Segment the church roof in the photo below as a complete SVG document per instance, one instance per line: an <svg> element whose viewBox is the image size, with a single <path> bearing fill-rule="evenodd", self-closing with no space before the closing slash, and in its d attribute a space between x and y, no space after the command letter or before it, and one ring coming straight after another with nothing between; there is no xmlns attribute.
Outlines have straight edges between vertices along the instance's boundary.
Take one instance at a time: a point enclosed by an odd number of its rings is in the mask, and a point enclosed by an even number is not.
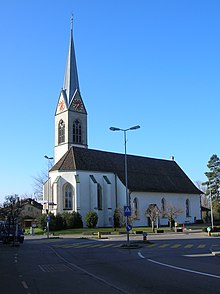
<svg viewBox="0 0 220 294"><path fill-rule="evenodd" d="M149 192L161 192L195 194L200 194L202 193L192 182L174 160L167 160L131 155L127 155L128 179L128 187L130 191ZM124 162L125 158L123 154L103 151L77 147L72 146L55 165L54 165L50 171L84 171L109 173L115 173L125 185L125 177Z"/></svg>
<svg viewBox="0 0 220 294"><path fill-rule="evenodd" d="M68 54L66 63L66 67L64 79L63 89L66 93L68 104L69 104L76 90L78 90L80 93L79 85L77 69L75 53L74 46L72 28L72 19L71 17L71 22L70 39L69 43Z"/></svg>

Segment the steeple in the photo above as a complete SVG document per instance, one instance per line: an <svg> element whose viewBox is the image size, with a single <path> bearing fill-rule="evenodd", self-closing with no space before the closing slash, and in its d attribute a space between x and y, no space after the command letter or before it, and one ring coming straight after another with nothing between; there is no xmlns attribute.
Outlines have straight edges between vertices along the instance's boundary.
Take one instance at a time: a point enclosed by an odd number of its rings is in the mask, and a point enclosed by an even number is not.
<svg viewBox="0 0 220 294"><path fill-rule="evenodd" d="M54 157L55 163L73 146L88 148L87 127L87 112L82 98L80 93L77 70L75 54L73 39L73 20L71 16L70 38L64 80L63 89L61 90L56 109L55 116L55 134Z"/></svg>
<svg viewBox="0 0 220 294"><path fill-rule="evenodd" d="M70 39L66 64L66 67L64 79L63 90L66 92L67 102L69 104L76 90L78 90L78 92L80 92L79 85L77 69L75 53L74 47L73 36L73 18L71 15Z"/></svg>

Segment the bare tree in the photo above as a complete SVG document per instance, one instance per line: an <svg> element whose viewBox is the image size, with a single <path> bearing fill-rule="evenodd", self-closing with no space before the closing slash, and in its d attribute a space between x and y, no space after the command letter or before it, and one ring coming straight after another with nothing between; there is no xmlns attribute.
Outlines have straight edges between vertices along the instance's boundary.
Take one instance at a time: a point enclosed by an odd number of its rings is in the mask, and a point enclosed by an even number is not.
<svg viewBox="0 0 220 294"><path fill-rule="evenodd" d="M34 182L33 185L34 193L35 197L39 200L43 200L43 186L46 181L47 181L48 177L47 172L43 171L42 172L42 173L37 175L33 177Z"/></svg>
<svg viewBox="0 0 220 294"><path fill-rule="evenodd" d="M208 196L206 192L207 190L207 186L203 185L204 184L200 181L195 181L195 184L198 188L203 194L201 196L201 205L204 207L209 208L210 206L210 205L209 194Z"/></svg>
<svg viewBox="0 0 220 294"><path fill-rule="evenodd" d="M176 207L171 204L167 204L166 207L164 215L165 216L167 217L170 225L170 228L172 228L174 222L178 215L182 214L182 212L183 212L181 208Z"/></svg>
<svg viewBox="0 0 220 294"><path fill-rule="evenodd" d="M155 204L150 204L146 210L145 213L146 218L149 217L151 221L152 228L152 232L156 231L155 230L155 224L156 220L161 212L160 211L157 205Z"/></svg>

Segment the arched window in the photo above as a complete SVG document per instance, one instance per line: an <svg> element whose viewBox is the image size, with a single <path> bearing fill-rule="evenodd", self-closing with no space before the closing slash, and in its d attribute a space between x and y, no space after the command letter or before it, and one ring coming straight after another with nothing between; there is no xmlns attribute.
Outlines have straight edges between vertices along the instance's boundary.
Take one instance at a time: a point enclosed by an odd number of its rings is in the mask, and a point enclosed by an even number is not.
<svg viewBox="0 0 220 294"><path fill-rule="evenodd" d="M72 209L73 207L73 201L72 192L72 188L70 184L67 184L64 189L64 209Z"/></svg>
<svg viewBox="0 0 220 294"><path fill-rule="evenodd" d="M133 210L134 218L138 218L139 211L137 210L139 210L138 205L138 200L136 196L133 201Z"/></svg>
<svg viewBox="0 0 220 294"><path fill-rule="evenodd" d="M63 120L61 120L59 121L58 130L58 144L65 142L65 124Z"/></svg>
<svg viewBox="0 0 220 294"><path fill-rule="evenodd" d="M190 203L189 199L186 199L186 217L190 217Z"/></svg>
<svg viewBox="0 0 220 294"><path fill-rule="evenodd" d="M78 144L82 143L82 128L80 123L79 120L75 120L73 123L73 143L78 143Z"/></svg>
<svg viewBox="0 0 220 294"><path fill-rule="evenodd" d="M97 198L98 210L102 210L102 188L100 184L98 182L97 187Z"/></svg>
<svg viewBox="0 0 220 294"><path fill-rule="evenodd" d="M166 207L166 202L165 198L162 198L161 203L161 207L162 217L166 216L165 215Z"/></svg>

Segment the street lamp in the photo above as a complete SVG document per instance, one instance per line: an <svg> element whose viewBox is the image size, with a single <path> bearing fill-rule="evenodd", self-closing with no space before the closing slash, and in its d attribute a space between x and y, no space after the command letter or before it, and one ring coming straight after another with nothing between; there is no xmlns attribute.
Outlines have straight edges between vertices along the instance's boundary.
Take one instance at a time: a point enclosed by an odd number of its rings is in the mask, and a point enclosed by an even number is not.
<svg viewBox="0 0 220 294"><path fill-rule="evenodd" d="M50 164L50 160L54 159L52 158L54 157L49 157L46 155L43 157L48 160L48 179L47 183L48 187L48 193L47 197L48 209L46 210L47 214L47 228L46 226L47 231L46 229L47 238L49 238L49 224L50 220L49 213L49 195L50 191L49 182L49 174Z"/></svg>
<svg viewBox="0 0 220 294"><path fill-rule="evenodd" d="M110 127L109 129L112 131L122 131L124 134L124 142L125 150L124 148L125 162L125 177L126 195L126 204L128 207L130 203L129 199L128 190L128 176L127 159L127 146L126 148L127 141L127 137L126 135L127 131L139 129L140 127L139 125L135 125L135 126L126 129L122 129L117 127ZM129 237L128 220L128 213L126 217L127 236L127 245L129 245Z"/></svg>

